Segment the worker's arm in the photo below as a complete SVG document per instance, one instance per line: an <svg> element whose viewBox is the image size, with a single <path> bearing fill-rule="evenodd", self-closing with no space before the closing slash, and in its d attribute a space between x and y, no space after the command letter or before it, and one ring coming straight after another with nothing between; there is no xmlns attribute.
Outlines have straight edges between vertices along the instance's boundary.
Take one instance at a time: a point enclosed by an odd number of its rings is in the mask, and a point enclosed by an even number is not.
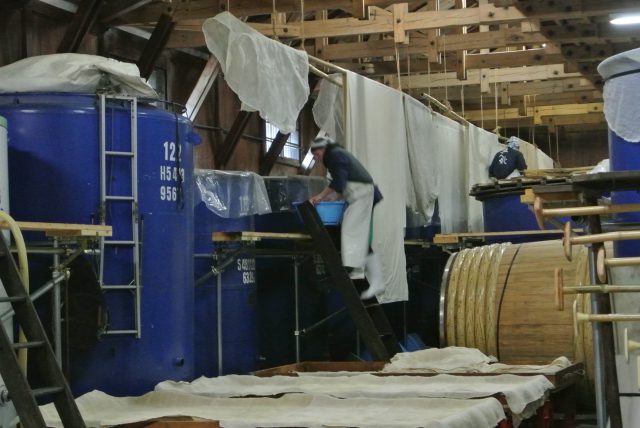
<svg viewBox="0 0 640 428"><path fill-rule="evenodd" d="M520 172L522 175L525 169L527 169L527 165L523 155L521 152L518 152L518 155L516 161L516 167Z"/></svg>
<svg viewBox="0 0 640 428"><path fill-rule="evenodd" d="M311 197L309 201L314 205L328 197L330 195L334 193L335 191L334 189L328 186L318 194L312 197Z"/></svg>

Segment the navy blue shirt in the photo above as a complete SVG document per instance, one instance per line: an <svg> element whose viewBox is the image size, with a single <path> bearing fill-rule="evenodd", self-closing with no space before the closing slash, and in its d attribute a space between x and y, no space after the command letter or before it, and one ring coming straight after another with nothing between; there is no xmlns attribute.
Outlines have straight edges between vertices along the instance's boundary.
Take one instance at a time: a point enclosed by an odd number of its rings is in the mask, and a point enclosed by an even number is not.
<svg viewBox="0 0 640 428"><path fill-rule="evenodd" d="M331 175L331 180L329 187L339 193L344 193L348 181L374 184L372 177L360 162L350 153L337 144L330 144L326 146L323 159L324 163ZM382 195L378 188L374 185L374 205L378 203L382 199Z"/></svg>
<svg viewBox="0 0 640 428"><path fill-rule="evenodd" d="M503 179L509 176L516 169L520 171L527 169L527 166L523 154L519 151L510 147L508 147L496 154L489 168L489 176L499 179Z"/></svg>

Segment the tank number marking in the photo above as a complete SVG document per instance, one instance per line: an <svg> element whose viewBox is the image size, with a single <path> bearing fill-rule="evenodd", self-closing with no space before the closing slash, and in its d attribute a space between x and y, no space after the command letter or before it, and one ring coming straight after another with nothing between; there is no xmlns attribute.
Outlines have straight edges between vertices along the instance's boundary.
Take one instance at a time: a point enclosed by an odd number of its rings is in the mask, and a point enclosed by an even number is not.
<svg viewBox="0 0 640 428"><path fill-rule="evenodd" d="M176 144L173 142L164 142L163 146L164 148L164 160L166 161L170 161L175 162L176 160ZM181 160L181 146L177 146L178 156Z"/></svg>
<svg viewBox="0 0 640 428"><path fill-rule="evenodd" d="M177 187L173 186L161 186L160 189L160 199L164 201L177 201Z"/></svg>
<svg viewBox="0 0 640 428"><path fill-rule="evenodd" d="M255 283L255 259L237 259L237 270L242 273L242 278L243 284L251 284Z"/></svg>
<svg viewBox="0 0 640 428"><path fill-rule="evenodd" d="M184 168L180 168L179 172L180 176L178 176L178 168L166 165L160 165L160 177L161 181L178 181L178 178L184 177Z"/></svg>
<svg viewBox="0 0 640 428"><path fill-rule="evenodd" d="M165 141L163 144L163 149L164 161L172 163L174 165L160 165L160 182L169 183L160 185L159 189L160 193L160 200L172 202L177 201L179 193L178 188L178 183L183 180L184 174L184 168L178 168L181 157L181 146L176 144L175 142Z"/></svg>

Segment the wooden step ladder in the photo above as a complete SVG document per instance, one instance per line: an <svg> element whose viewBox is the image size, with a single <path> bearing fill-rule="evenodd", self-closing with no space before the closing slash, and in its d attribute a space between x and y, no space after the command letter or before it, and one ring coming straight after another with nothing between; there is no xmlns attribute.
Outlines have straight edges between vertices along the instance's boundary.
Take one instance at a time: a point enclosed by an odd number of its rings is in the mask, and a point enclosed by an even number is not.
<svg viewBox="0 0 640 428"><path fill-rule="evenodd" d="M401 349L391 326L382 308L375 298L363 302L358 291L343 266L341 258L330 236L313 205L307 201L296 207L314 243L314 249L323 259L333 285L341 294L347 309L355 323L366 346L374 359L378 361L387 361Z"/></svg>
<svg viewBox="0 0 640 428"><path fill-rule="evenodd" d="M0 372L19 417L22 426L30 428L47 428L45 422L36 401L38 397L51 397L65 427L84 428L85 424L81 416L66 380L57 362L54 352L32 302L24 287L18 269L3 235L0 233L0 279L8 297L0 297L0 302L7 302L11 304L15 313L14 319L24 332L27 341L22 343L14 343L0 324ZM42 378L48 386L32 390L19 364L16 353L17 349L29 349L30 355Z"/></svg>

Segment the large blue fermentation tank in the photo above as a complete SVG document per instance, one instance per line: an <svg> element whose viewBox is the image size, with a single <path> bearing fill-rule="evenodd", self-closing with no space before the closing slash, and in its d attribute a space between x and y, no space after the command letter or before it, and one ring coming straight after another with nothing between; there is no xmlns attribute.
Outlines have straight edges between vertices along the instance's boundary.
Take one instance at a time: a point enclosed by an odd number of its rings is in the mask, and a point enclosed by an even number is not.
<svg viewBox="0 0 640 428"><path fill-rule="evenodd" d="M640 133L640 124L634 121L637 116L637 100L640 93L638 86L638 76L640 65L637 59L638 48L634 51L624 52L607 59L597 68L606 80L605 89L605 114L610 125L609 138L610 171L631 171L640 169L640 142L632 142L617 134L612 128L619 129L622 134L627 135ZM629 257L640 256L640 241L616 241L614 245L614 252L616 257ZM615 214L614 220L621 229L632 229L637 230L640 225L640 212ZM623 192L612 192L612 202L618 204L640 203L640 191L625 191Z"/></svg>
<svg viewBox="0 0 640 428"><path fill-rule="evenodd" d="M175 114L139 101L137 118L138 136L138 177L141 250L141 338L130 335L103 335L98 343L88 351L71 351L71 386L77 395L97 388L116 395L136 395L151 390L156 383L167 379L188 380L193 376L193 208L191 122ZM12 213L18 220L72 223L98 223L100 202L99 99L94 95L64 94L0 94L0 114L11 122L9 153ZM127 103L113 101L106 105L106 141L108 150L128 150L130 140L130 108ZM134 329L134 299L130 291L110 291L104 293L110 329ZM107 162L107 193L123 195L130 194L131 170L130 158ZM132 274L131 249L121 248L114 251L105 267L105 284L131 280ZM131 203L126 209L114 202L107 211L107 223L113 226L114 239L131 239ZM184 179L181 183L173 169L184 169Z"/></svg>
<svg viewBox="0 0 640 428"><path fill-rule="evenodd" d="M258 358L257 343L257 287L255 275L255 259L244 255L233 259L220 276L221 312L222 339L220 345L218 339L218 276L211 277L205 282L195 286L195 376L213 376L227 374L245 374L256 370ZM232 252L239 244L218 245L212 241L212 233L220 231L246 231L253 230L253 217L225 218L219 217L207 208L203 202L198 202L195 208L195 280L210 272L213 265L217 265L218 261L213 261L212 256L215 250L223 247ZM222 346L222 362L219 361L219 345ZM219 261L223 261L225 256L221 254Z"/></svg>

